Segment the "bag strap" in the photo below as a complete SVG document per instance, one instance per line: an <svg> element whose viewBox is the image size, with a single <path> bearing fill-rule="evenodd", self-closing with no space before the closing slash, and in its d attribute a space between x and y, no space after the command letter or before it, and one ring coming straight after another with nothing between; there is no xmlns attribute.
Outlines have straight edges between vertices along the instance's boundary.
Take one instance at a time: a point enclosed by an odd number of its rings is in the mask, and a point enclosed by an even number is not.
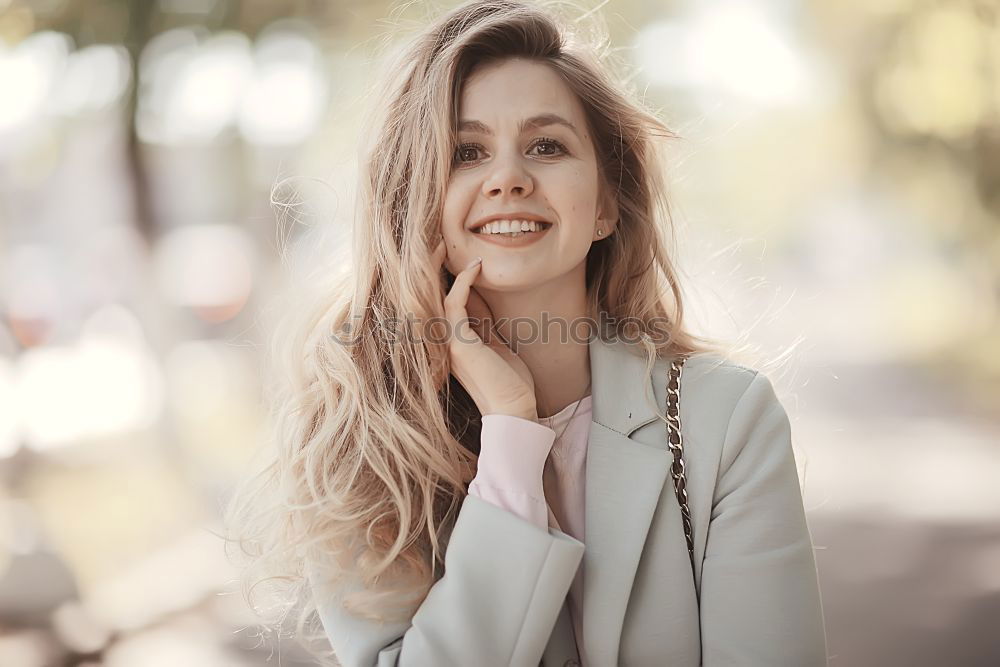
<svg viewBox="0 0 1000 667"><path fill-rule="evenodd" d="M686 357L678 356L671 363L668 379L666 395L667 419L666 423L668 448L672 451L674 458L671 468L675 491L680 508L685 536L693 573L694 569L693 542L693 530L686 486L685 464L683 458L683 446L679 408L680 386L683 367Z"/></svg>

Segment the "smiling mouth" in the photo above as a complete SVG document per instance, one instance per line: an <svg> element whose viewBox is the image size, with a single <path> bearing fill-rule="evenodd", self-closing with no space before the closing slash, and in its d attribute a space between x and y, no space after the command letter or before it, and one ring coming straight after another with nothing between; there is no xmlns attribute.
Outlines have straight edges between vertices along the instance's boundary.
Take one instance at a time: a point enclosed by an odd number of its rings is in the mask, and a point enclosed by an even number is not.
<svg viewBox="0 0 1000 667"><path fill-rule="evenodd" d="M530 220L498 220L492 221L472 230L472 233L489 236L493 236L515 238L526 235L542 232L550 228L553 224L545 222Z"/></svg>

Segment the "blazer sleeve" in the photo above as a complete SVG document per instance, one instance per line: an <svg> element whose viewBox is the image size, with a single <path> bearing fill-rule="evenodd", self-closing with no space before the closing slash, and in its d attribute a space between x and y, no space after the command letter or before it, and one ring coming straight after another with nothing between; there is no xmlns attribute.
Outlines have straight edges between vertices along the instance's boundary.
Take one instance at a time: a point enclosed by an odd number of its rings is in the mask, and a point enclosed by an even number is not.
<svg viewBox="0 0 1000 667"><path fill-rule="evenodd" d="M444 575L433 585L409 622L380 624L357 617L341 607L339 592L313 580L312 586L322 624L338 660L345 667L386 667L390 666L437 667L475 665L485 667L538 667L585 549L583 543L557 530L542 529L504 509L475 496L465 496L445 552Z"/></svg>
<svg viewBox="0 0 1000 667"><path fill-rule="evenodd" d="M824 621L817 571L792 448L789 420L767 377L758 372L736 405L725 437L702 567L700 604L703 666L712 667L736 664L757 667L810 667L827 665Z"/></svg>

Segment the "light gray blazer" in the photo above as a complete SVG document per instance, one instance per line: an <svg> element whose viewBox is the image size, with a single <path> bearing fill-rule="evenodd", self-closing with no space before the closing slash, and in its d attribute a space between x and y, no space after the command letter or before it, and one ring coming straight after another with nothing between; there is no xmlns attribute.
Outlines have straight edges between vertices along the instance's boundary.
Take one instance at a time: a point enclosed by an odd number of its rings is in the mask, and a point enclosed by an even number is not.
<svg viewBox="0 0 1000 667"><path fill-rule="evenodd" d="M666 445L665 425L648 407L643 393L651 390L659 410L665 411L665 385L670 360L656 361L651 384L644 382L645 360L627 352L622 342L606 343L595 337L590 344L593 408L586 463L585 544L555 529L543 530L511 513L471 495L464 499L445 553L445 570L409 622L381 625L354 617L340 607L338 591L313 581L320 618L338 658L345 667L401 666L440 667L563 667L580 663L565 599L578 567L583 567L583 639L591 667L697 667L812 667L826 665L826 641L817 572L791 444L789 421L766 376L712 355L693 355L684 366L680 405L688 492L694 530L695 573L692 577L679 508L669 471L673 457Z"/></svg>

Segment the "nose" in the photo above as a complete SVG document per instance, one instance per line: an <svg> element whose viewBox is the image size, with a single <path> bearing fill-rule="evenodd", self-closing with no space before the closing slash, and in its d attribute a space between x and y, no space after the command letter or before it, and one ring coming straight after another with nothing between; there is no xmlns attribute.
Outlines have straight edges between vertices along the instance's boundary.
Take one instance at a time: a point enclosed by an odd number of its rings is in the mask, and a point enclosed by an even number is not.
<svg viewBox="0 0 1000 667"><path fill-rule="evenodd" d="M531 194L533 190L533 180L530 174L525 170L524 166L517 157L511 157L503 158L498 156L494 161L491 170L483 182L482 191L485 196L490 199L501 198L507 195L525 197Z"/></svg>

